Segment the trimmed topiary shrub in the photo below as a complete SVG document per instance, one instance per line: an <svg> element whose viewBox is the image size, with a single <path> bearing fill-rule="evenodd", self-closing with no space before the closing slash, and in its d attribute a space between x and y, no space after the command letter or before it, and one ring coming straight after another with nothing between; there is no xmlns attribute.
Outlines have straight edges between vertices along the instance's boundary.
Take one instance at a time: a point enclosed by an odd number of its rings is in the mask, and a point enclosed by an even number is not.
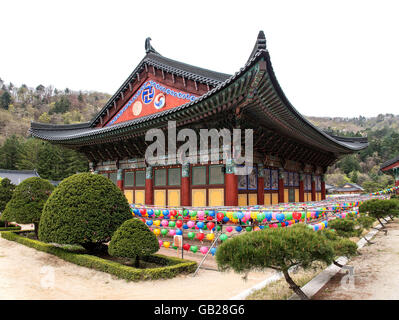
<svg viewBox="0 0 399 320"><path fill-rule="evenodd" d="M0 212L3 212L8 202L11 200L13 193L15 189L15 185L11 183L11 181L7 178L5 178L0 181Z"/></svg>
<svg viewBox="0 0 399 320"><path fill-rule="evenodd" d="M341 219L337 218L328 222L328 227L335 230L338 236L343 237L355 237L360 236L363 230L355 221L349 218L345 218Z"/></svg>
<svg viewBox="0 0 399 320"><path fill-rule="evenodd" d="M298 266L306 269L310 268L315 261L320 261L328 264L332 263L336 255L332 242L320 233L314 231L302 224L298 224L287 228L276 228L247 233L230 239L222 243L218 248L216 252L216 260L221 271L232 269L239 273L244 273L254 270L261 270L269 268L282 272L287 282L296 294L303 299L309 299L305 294L289 275L289 270L291 267Z"/></svg>
<svg viewBox="0 0 399 320"><path fill-rule="evenodd" d="M79 244L91 251L101 246L101 244L108 242L113 234L122 223L132 217L128 202L124 195L119 188L108 179L100 175L88 173L79 173L71 176L63 180L49 198L43 209L43 214L40 222L39 237L40 241L62 244Z"/></svg>
<svg viewBox="0 0 399 320"><path fill-rule="evenodd" d="M111 256L122 257L134 259L135 267L139 267L139 261L140 257L147 256L157 252L159 249L159 243L154 233L149 230L148 226L138 219L131 219L124 222L117 230L112 237L111 241L108 248L108 251Z"/></svg>
<svg viewBox="0 0 399 320"><path fill-rule="evenodd" d="M378 220L382 227L382 228L386 228L385 227L381 220L388 216L392 218L399 215L399 205L398 201L393 199L392 200L372 199L366 201L358 207L361 213L368 213L368 215Z"/></svg>
<svg viewBox="0 0 399 320"><path fill-rule="evenodd" d="M33 223L35 226L35 233L38 234L38 228L42 213L43 207L54 188L54 186L47 180L37 177L33 177L25 180L15 188L12 198L7 204L3 214L2 215L2 220L9 221L15 221L16 223L25 224Z"/></svg>

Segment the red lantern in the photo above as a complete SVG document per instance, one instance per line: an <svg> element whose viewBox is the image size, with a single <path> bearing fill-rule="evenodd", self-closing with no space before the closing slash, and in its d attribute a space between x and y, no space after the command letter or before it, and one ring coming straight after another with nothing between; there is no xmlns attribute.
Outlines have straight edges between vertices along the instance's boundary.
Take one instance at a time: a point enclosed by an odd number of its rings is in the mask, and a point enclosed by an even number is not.
<svg viewBox="0 0 399 320"><path fill-rule="evenodd" d="M146 209L140 209L139 212L140 210L140 214L144 216L146 213Z"/></svg>
<svg viewBox="0 0 399 320"><path fill-rule="evenodd" d="M176 226L177 228L181 228L183 224L184 223L180 220L177 220L176 222Z"/></svg>
<svg viewBox="0 0 399 320"><path fill-rule="evenodd" d="M209 222L205 225L207 225L208 230L212 230L215 226L216 225L212 222Z"/></svg>
<svg viewBox="0 0 399 320"><path fill-rule="evenodd" d="M201 241L204 239L204 233L197 233L196 236L197 239Z"/></svg>
<svg viewBox="0 0 399 320"><path fill-rule="evenodd" d="M220 213L217 213L217 220L220 221L224 218L224 214L222 212L218 212Z"/></svg>
<svg viewBox="0 0 399 320"><path fill-rule="evenodd" d="M170 210L170 215L172 216L176 216L177 213L176 210Z"/></svg>
<svg viewBox="0 0 399 320"><path fill-rule="evenodd" d="M191 245L187 243L183 245L183 249L187 251L189 251L191 246L189 246Z"/></svg>
<svg viewBox="0 0 399 320"><path fill-rule="evenodd" d="M301 213L299 212L293 212L293 214L292 215L295 220L297 220L301 219Z"/></svg>
<svg viewBox="0 0 399 320"><path fill-rule="evenodd" d="M213 220L213 217L211 216L207 216L207 220L210 220L208 221Z"/></svg>

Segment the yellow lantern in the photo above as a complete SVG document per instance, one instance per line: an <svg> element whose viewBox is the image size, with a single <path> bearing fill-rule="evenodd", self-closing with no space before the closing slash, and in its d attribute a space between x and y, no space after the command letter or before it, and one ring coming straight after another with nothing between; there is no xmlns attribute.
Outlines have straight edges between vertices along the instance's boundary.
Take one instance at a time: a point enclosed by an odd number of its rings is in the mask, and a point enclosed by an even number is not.
<svg viewBox="0 0 399 320"><path fill-rule="evenodd" d="M159 220L155 220L154 223L155 226L160 226L161 221Z"/></svg>
<svg viewBox="0 0 399 320"><path fill-rule="evenodd" d="M214 234L213 233L209 233L206 235L206 239L210 241L212 241L214 238Z"/></svg>
<svg viewBox="0 0 399 320"><path fill-rule="evenodd" d="M160 233L160 229L154 229L153 232L157 237Z"/></svg>
<svg viewBox="0 0 399 320"><path fill-rule="evenodd" d="M166 241L164 243L163 241L163 245L165 248L169 248L170 246L170 242Z"/></svg>

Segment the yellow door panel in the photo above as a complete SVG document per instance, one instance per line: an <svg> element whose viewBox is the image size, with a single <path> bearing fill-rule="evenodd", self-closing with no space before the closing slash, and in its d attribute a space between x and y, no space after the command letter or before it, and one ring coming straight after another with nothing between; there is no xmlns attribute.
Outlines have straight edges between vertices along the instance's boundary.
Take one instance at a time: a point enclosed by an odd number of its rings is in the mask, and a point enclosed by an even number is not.
<svg viewBox="0 0 399 320"><path fill-rule="evenodd" d="M272 193L272 204L278 204L278 193Z"/></svg>
<svg viewBox="0 0 399 320"><path fill-rule="evenodd" d="M177 190L168 190L168 206L180 206L180 190L176 189Z"/></svg>
<svg viewBox="0 0 399 320"><path fill-rule="evenodd" d="M264 196L264 205L270 205L271 203L271 197L270 193L265 193Z"/></svg>
<svg viewBox="0 0 399 320"><path fill-rule="evenodd" d="M137 204L144 204L145 202L145 190L135 190L135 199L134 203Z"/></svg>
<svg viewBox="0 0 399 320"><path fill-rule="evenodd" d="M249 201L249 205L251 206L253 205L257 205L257 194L248 194Z"/></svg>
<svg viewBox="0 0 399 320"><path fill-rule="evenodd" d="M166 190L154 190L154 205L157 206L166 206Z"/></svg>
<svg viewBox="0 0 399 320"><path fill-rule="evenodd" d="M284 202L287 203L289 202L289 191L286 187L284 190Z"/></svg>
<svg viewBox="0 0 399 320"><path fill-rule="evenodd" d="M125 190L124 192L125 196L127 199L129 204L132 204L133 202L133 190Z"/></svg>
<svg viewBox="0 0 399 320"><path fill-rule="evenodd" d="M209 195L208 193L209 202L209 206L224 206L224 190L223 188L219 188L217 189L209 189Z"/></svg>
<svg viewBox="0 0 399 320"><path fill-rule="evenodd" d="M238 194L238 206L245 206L249 205L247 203L247 194Z"/></svg>
<svg viewBox="0 0 399 320"><path fill-rule="evenodd" d="M206 205L206 189L192 189L192 206L199 207L207 206Z"/></svg>
<svg viewBox="0 0 399 320"><path fill-rule="evenodd" d="M295 202L299 202L299 189L295 189Z"/></svg>

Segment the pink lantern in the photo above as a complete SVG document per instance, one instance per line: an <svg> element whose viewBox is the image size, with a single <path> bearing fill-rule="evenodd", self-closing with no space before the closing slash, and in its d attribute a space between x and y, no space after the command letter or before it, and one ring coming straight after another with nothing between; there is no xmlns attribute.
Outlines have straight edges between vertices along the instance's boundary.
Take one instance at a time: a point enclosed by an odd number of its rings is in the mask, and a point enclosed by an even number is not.
<svg viewBox="0 0 399 320"><path fill-rule="evenodd" d="M168 226L169 222L166 220L162 220L161 224L163 224L161 225L165 227Z"/></svg>
<svg viewBox="0 0 399 320"><path fill-rule="evenodd" d="M226 231L229 232L230 232L234 229L232 227L228 226L227 228L226 226Z"/></svg>
<svg viewBox="0 0 399 320"><path fill-rule="evenodd" d="M192 228L194 225L195 224L194 221L191 220L187 222L187 226L190 228Z"/></svg>
<svg viewBox="0 0 399 320"><path fill-rule="evenodd" d="M157 241L159 242L159 246L162 247L163 243L163 241L161 240Z"/></svg>
<svg viewBox="0 0 399 320"><path fill-rule="evenodd" d="M205 212L203 211L198 211L197 214L198 219L200 220L204 220L205 214Z"/></svg>
<svg viewBox="0 0 399 320"><path fill-rule="evenodd" d="M200 249L200 251L202 254L206 254L208 251L208 247L204 246L203 245Z"/></svg>
<svg viewBox="0 0 399 320"><path fill-rule="evenodd" d="M169 231L169 235L174 236L176 234L176 230L174 229L170 229Z"/></svg>

